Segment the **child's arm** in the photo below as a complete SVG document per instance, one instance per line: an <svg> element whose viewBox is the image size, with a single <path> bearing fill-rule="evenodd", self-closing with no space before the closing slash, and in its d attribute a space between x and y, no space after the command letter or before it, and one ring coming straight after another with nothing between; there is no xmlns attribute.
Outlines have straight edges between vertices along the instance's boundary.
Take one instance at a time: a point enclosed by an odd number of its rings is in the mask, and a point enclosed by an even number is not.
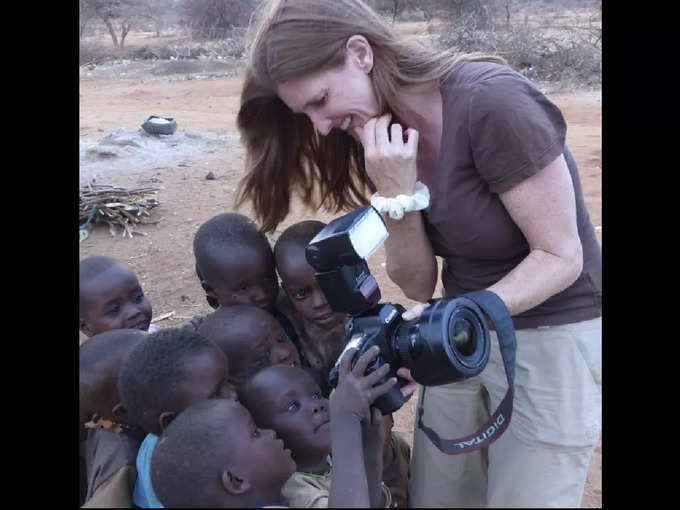
<svg viewBox="0 0 680 510"><path fill-rule="evenodd" d="M385 431L382 412L378 409L372 406L371 411L371 420L366 420L362 427L363 451L370 500L372 508L381 507L381 498L382 492L381 487L383 467L383 448L385 437Z"/></svg>
<svg viewBox="0 0 680 510"><path fill-rule="evenodd" d="M364 375L367 366L379 354L379 348L375 346L360 357L354 368L350 370L351 360L355 353L355 349L349 349L343 357L339 366L339 375L338 384L330 398L330 419L333 466L333 471L328 507L368 507L370 503L368 483L363 451L361 423L365 420L370 421L370 406L376 398L390 390L396 383L396 378L391 378L386 382L378 386L373 386L390 371L387 363L369 375Z"/></svg>

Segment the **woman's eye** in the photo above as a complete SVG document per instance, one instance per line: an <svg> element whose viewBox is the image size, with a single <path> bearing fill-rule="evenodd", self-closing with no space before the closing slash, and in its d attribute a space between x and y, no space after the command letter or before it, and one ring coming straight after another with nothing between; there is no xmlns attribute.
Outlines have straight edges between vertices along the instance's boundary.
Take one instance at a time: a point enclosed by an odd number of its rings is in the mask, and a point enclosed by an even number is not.
<svg viewBox="0 0 680 510"><path fill-rule="evenodd" d="M317 107L323 106L326 102L328 98L328 93L329 92L325 91L322 97L315 101L313 104Z"/></svg>
<svg viewBox="0 0 680 510"><path fill-rule="evenodd" d="M289 412L294 412L298 410L299 408L299 402L295 401L294 401L290 403L289 403L286 409Z"/></svg>
<svg viewBox="0 0 680 510"><path fill-rule="evenodd" d="M134 301L137 303L141 303L144 298L144 294L140 292L135 298Z"/></svg>
<svg viewBox="0 0 680 510"><path fill-rule="evenodd" d="M318 392L314 392L312 396L314 400L315 399L318 400L322 398L322 395Z"/></svg>
<svg viewBox="0 0 680 510"><path fill-rule="evenodd" d="M256 437L254 438L260 437L261 434L259 429L255 427L252 433L252 437Z"/></svg>
<svg viewBox="0 0 680 510"><path fill-rule="evenodd" d="M120 306L116 306L110 309L105 313L108 315L116 315L118 314L120 310Z"/></svg>

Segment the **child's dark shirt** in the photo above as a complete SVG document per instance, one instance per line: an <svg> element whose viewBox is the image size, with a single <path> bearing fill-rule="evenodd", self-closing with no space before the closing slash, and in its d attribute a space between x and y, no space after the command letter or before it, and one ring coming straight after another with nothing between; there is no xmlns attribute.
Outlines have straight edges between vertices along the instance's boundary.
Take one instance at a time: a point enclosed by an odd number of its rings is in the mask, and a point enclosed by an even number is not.
<svg viewBox="0 0 680 510"><path fill-rule="evenodd" d="M87 482L86 501L83 507L132 507L132 493L136 477L136 470L135 463L138 450L144 435L141 431L133 430L122 430L116 426L112 428L97 427L89 429L86 442L85 461Z"/></svg>

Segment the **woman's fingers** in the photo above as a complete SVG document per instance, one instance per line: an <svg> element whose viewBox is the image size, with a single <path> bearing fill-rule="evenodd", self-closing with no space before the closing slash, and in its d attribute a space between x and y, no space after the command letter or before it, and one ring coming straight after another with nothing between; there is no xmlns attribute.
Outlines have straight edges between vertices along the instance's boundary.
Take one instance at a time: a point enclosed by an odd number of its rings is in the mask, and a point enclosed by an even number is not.
<svg viewBox="0 0 680 510"><path fill-rule="evenodd" d="M418 387L418 383L414 382L411 382L401 387L400 390L403 396L408 399L416 391Z"/></svg>
<svg viewBox="0 0 680 510"><path fill-rule="evenodd" d="M407 380L409 382L400 388L403 396L408 398L417 390L418 384L412 376L409 369L405 367L401 367L397 369L397 375L403 379Z"/></svg>
<svg viewBox="0 0 680 510"><path fill-rule="evenodd" d="M392 116L390 113L378 117L375 127L375 146L377 150L380 154L386 154L389 152L388 148L390 144L388 133L388 126Z"/></svg>
<svg viewBox="0 0 680 510"><path fill-rule="evenodd" d="M418 303L411 308L402 313L402 317L405 321L409 321L414 319L420 317L424 311L429 305L420 303Z"/></svg>
<svg viewBox="0 0 680 510"><path fill-rule="evenodd" d="M404 145L403 134L403 129L401 125L397 123L395 123L390 126L391 144L395 147L400 148Z"/></svg>
<svg viewBox="0 0 680 510"><path fill-rule="evenodd" d="M405 145L408 150L409 154L417 154L417 150L419 137L419 133L416 129L408 128L405 133L407 141Z"/></svg>
<svg viewBox="0 0 680 510"><path fill-rule="evenodd" d="M376 140L375 125L378 119L376 118L370 118L364 125L360 132L361 138L361 142L364 148L364 153L371 153L375 151L376 145Z"/></svg>

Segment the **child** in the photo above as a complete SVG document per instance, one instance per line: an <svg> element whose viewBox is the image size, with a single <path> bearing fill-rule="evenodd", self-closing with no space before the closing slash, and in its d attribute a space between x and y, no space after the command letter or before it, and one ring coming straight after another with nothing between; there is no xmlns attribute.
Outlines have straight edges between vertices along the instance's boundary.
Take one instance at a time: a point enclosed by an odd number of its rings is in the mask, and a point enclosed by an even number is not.
<svg viewBox="0 0 680 510"><path fill-rule="evenodd" d="M235 392L229 381L229 363L227 357L215 344L188 328L167 328L150 335L133 349L121 368L118 383L119 392L128 416L128 422L136 424L147 433L137 456L137 478L133 494L133 503L140 507L161 507L160 503L155 496L150 479L150 461L158 436L176 415L193 403L203 399L216 398L235 398Z"/></svg>
<svg viewBox="0 0 680 510"><path fill-rule="evenodd" d="M318 380L323 381L322 390L325 396L329 396L330 388L327 382L328 373L336 361L347 341L344 326L347 316L343 313L334 312L330 307L322 290L316 281L314 268L306 261L305 248L314 236L326 226L321 221L302 221L288 227L277 240L274 249L276 268L281 279L284 292L277 301L277 307L290 318L296 329L302 356L313 370L318 372Z"/></svg>
<svg viewBox="0 0 680 510"><path fill-rule="evenodd" d="M152 460L152 480L163 503L169 507L261 507L286 505L281 496L282 486L295 471L296 465L274 432L258 428L249 412L240 403L228 401L204 401L191 406L179 415L163 433ZM369 507L368 485L363 456L361 420L371 420L369 407L373 400L388 391L397 381L393 379L379 386L375 386L375 376L363 376L366 365L376 357L377 351L365 354L350 372L348 356L344 359L339 372L339 383L330 401L331 434L334 464L334 481L328 502L332 507Z"/></svg>
<svg viewBox="0 0 680 510"><path fill-rule="evenodd" d="M94 336L79 348L79 397L81 426L86 432L84 459L86 478L84 502L86 507L106 506L113 507L130 506L134 481L136 477L135 461L139 447L144 435L142 431L130 426L126 419L126 414L121 404L117 386L119 369L129 352L147 336L143 331L129 329L121 329L104 332Z"/></svg>
<svg viewBox="0 0 680 510"><path fill-rule="evenodd" d="M253 375L241 389L240 400L251 413L258 426L272 429L283 439L285 447L290 449L297 466L296 472L284 485L282 494L290 506L307 508L314 507L327 508L333 478L329 456L331 452L331 439L328 400L322 396L319 386L308 373L297 367L279 365L266 368ZM363 430L363 454L369 489L372 495L371 503L378 502L381 490L382 457L384 428L379 410L376 419ZM379 507L389 503L389 493L385 492Z"/></svg>
<svg viewBox="0 0 680 510"><path fill-rule="evenodd" d="M268 240L258 229L255 223L248 217L235 213L225 213L216 216L202 224L195 235L193 246L196 263L196 273L206 294L206 299L212 308L241 304L258 306L272 313L276 319L280 321L287 335L299 350L297 335L294 328L288 319L274 307L279 290L272 250Z"/></svg>
<svg viewBox="0 0 680 510"><path fill-rule="evenodd" d="M102 256L87 257L79 264L79 316L80 330L88 337L113 329L138 329L144 331L149 331L152 314L151 305L145 296L135 274L125 265L111 258Z"/></svg>
<svg viewBox="0 0 680 510"><path fill-rule="evenodd" d="M232 370L230 374L231 382L238 387L247 377L258 370L273 364L301 365L300 357L296 348L284 332L279 322L268 312L259 307L246 305L222 306L206 317L197 332L218 345L230 360Z"/></svg>
<svg viewBox="0 0 680 510"><path fill-rule="evenodd" d="M213 308L237 304L248 304L267 309L272 307L277 294L277 282L271 248L266 238L257 228L254 222L245 216L237 213L225 213L216 216L202 224L195 235L193 244L196 263L196 271L209 303Z"/></svg>
<svg viewBox="0 0 680 510"><path fill-rule="evenodd" d="M290 455L273 431L258 429L246 409L236 401L219 400L197 402L179 414L163 433L157 444L151 463L151 478L157 494L166 507L242 507L281 504L281 487L295 470L295 464Z"/></svg>
<svg viewBox="0 0 680 510"><path fill-rule="evenodd" d="M319 221L310 220L296 223L288 227L277 240L274 249L276 265L285 294L278 299L277 306L290 317L297 330L303 356L312 369L317 372L317 381L321 381L320 385L324 396L329 396L330 388L327 380L328 374L347 341L344 326L348 315L332 311L314 275L316 270L306 261L305 249L308 244L326 225ZM393 417L389 415L384 418L386 429L383 480L392 492L392 506L405 507L407 502L409 476L410 447L402 438L391 432Z"/></svg>
<svg viewBox="0 0 680 510"><path fill-rule="evenodd" d="M410 467L411 450L409 444L397 434L392 432L394 422L392 414L388 414L383 417L383 423L385 427L385 439L383 451L383 467L382 480L389 490L391 495L391 507L408 507L409 485L411 475Z"/></svg>

